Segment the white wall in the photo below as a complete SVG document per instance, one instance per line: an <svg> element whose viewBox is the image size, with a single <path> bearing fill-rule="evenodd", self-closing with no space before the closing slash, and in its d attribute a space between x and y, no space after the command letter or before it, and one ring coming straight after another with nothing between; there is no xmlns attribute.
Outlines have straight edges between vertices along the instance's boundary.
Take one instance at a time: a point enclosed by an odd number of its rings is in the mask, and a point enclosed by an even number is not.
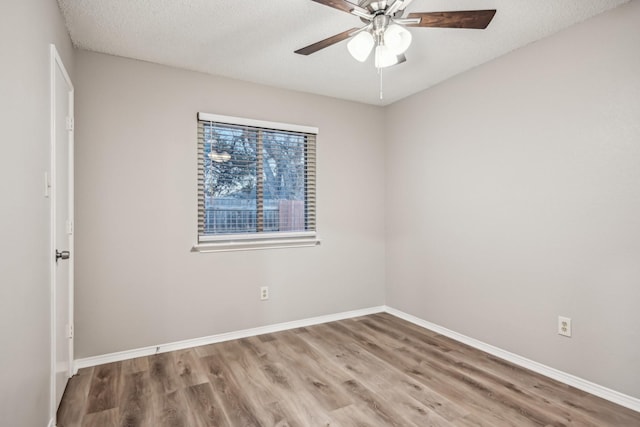
<svg viewBox="0 0 640 427"><path fill-rule="evenodd" d="M630 395L640 398L640 107L640 1L626 5L484 65L429 90L390 106L387 114L387 304L453 330ZM558 314L573 318L574 336L570 340L555 334Z"/></svg>
<svg viewBox="0 0 640 427"><path fill-rule="evenodd" d="M13 2L3 1L0 6L0 51L3 55L0 70L0 199L2 200L0 222L0 335L2 341L0 355L0 424L8 426L46 426L49 420L50 350L49 223L49 200L44 198L44 172L49 169L50 140L49 43L56 44L64 62L73 77L73 51L55 0L22 0Z"/></svg>
<svg viewBox="0 0 640 427"><path fill-rule="evenodd" d="M384 304L384 173L382 112L381 108L266 87L117 57L81 51L77 52L76 111L76 354L79 358ZM196 115L198 111L318 127L318 229L322 243L320 247L202 254L190 252L196 236ZM259 301L259 286L270 285L270 301Z"/></svg>

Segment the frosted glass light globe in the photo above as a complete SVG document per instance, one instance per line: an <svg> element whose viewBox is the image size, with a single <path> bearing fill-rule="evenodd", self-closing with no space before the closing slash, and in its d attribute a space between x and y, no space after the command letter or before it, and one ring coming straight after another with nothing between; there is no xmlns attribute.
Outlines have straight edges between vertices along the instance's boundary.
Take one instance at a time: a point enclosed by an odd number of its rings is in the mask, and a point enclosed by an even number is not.
<svg viewBox="0 0 640 427"><path fill-rule="evenodd" d="M358 61L363 62L367 59L373 48L374 44L374 40L372 35L367 31L362 31L352 38L347 45L347 47L351 55Z"/></svg>
<svg viewBox="0 0 640 427"><path fill-rule="evenodd" d="M412 39L412 35L408 30L401 26L397 24L392 24L387 27L384 33L384 43L395 55L399 55L403 54L407 50L411 43Z"/></svg>
<svg viewBox="0 0 640 427"><path fill-rule="evenodd" d="M375 50L375 68L383 68L388 67L394 65L398 63L398 57L385 45L378 45Z"/></svg>

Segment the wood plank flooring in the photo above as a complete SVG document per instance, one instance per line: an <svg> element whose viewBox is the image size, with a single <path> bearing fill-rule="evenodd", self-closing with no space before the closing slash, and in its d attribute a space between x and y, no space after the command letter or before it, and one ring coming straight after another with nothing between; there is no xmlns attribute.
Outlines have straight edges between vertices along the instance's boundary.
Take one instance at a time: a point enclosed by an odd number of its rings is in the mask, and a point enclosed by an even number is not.
<svg viewBox="0 0 640 427"><path fill-rule="evenodd" d="M377 314L357 318L167 353L84 369L70 379L58 412L58 427L130 427L271 426L286 427L437 426L544 426L640 426L640 414L524 369L387 314Z"/></svg>

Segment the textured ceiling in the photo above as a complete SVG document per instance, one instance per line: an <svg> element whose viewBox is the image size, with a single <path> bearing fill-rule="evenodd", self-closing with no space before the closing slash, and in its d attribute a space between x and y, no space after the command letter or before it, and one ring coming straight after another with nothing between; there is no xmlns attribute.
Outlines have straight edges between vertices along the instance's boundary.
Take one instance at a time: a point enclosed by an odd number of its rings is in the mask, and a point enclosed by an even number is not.
<svg viewBox="0 0 640 427"><path fill-rule="evenodd" d="M371 58L365 63L356 62L348 53L345 41L308 56L293 54L294 50L361 24L359 18L309 0L58 0L73 42L79 48L158 63L247 81L378 105L386 105L427 88L464 71L630 0L413 0L406 12L497 9L496 16L486 30L423 28L410 28L414 39L406 54L408 62L383 70L383 100L379 99L379 78Z"/></svg>

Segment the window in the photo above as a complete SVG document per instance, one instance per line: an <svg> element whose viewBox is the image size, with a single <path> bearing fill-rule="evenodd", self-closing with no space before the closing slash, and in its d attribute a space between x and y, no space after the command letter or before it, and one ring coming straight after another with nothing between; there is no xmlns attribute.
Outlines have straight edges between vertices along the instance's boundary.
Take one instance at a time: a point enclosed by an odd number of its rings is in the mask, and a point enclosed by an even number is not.
<svg viewBox="0 0 640 427"><path fill-rule="evenodd" d="M198 113L198 243L193 250L202 251L232 250L300 246L309 246L317 244L316 233L315 161L317 128Z"/></svg>

